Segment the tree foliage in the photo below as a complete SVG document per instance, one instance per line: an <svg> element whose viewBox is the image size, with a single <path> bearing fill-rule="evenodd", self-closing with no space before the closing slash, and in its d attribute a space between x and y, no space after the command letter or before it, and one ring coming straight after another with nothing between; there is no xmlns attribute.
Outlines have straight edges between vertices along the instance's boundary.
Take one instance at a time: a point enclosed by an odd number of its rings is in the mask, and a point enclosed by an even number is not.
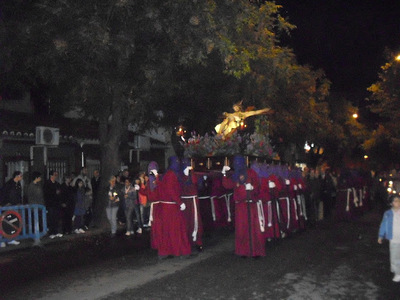
<svg viewBox="0 0 400 300"><path fill-rule="evenodd" d="M182 91L188 88L188 81L180 80L182 75L194 66L205 65L211 54L220 59L217 64L225 74L239 78L249 73L257 55L276 57L280 50L276 45L280 31L290 30L291 26L278 13L279 7L270 1L258 6L246 1L186 1L180 0L160 1L106 0L102 1L54 0L22 1L2 1L3 22L6 28L2 33L2 41L6 49L2 54L2 61L8 61L1 74L6 74L15 87L28 89L39 82L48 87L47 94L52 103L53 113L61 113L73 108L79 110L82 117L96 119L99 123L99 135L102 148L103 179L115 172L119 163L118 150L122 135L131 119L142 128L152 123L168 123L175 112L167 108L178 99L183 99L189 108L194 102L186 102L191 94L182 95ZM156 109L164 111L164 119L153 113ZM221 82L227 79L221 76ZM197 97L195 102L203 100ZM159 101L161 95L164 101Z"/></svg>
<svg viewBox="0 0 400 300"><path fill-rule="evenodd" d="M399 61L395 59L394 53L387 53L387 63L381 67L381 71L378 75L378 81L371 85L368 89L371 94L370 103L370 108L372 112L377 114L380 118L380 126L373 131L370 137L363 145L369 153L372 159L379 161L381 165L388 166L392 163L399 162L400 158L399 152L400 146L400 89L400 65Z"/></svg>

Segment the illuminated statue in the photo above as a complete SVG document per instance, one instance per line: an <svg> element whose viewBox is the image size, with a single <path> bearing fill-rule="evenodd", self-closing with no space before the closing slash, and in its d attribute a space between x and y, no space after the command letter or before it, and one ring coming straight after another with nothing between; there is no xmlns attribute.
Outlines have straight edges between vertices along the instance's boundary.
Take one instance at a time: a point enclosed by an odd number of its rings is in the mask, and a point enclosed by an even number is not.
<svg viewBox="0 0 400 300"><path fill-rule="evenodd" d="M249 110L249 107L246 111L242 111L242 101L233 105L234 112L230 113L224 112L225 119L220 124L216 125L215 129L216 133L221 135L226 136L236 131L237 128L244 125L244 120L251 116L257 115L264 114L270 111L270 108L266 108L258 110Z"/></svg>

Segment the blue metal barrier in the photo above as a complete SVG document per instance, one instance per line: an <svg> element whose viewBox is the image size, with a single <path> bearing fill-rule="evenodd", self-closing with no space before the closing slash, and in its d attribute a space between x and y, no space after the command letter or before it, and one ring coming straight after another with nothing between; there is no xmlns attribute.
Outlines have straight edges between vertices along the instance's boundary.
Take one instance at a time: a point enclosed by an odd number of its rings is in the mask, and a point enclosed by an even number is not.
<svg viewBox="0 0 400 300"><path fill-rule="evenodd" d="M29 205L24 205L0 207L0 242L6 242L12 240L20 240L30 238L34 239L36 243L39 242L40 238L47 234L46 208L44 205L34 204Z"/></svg>

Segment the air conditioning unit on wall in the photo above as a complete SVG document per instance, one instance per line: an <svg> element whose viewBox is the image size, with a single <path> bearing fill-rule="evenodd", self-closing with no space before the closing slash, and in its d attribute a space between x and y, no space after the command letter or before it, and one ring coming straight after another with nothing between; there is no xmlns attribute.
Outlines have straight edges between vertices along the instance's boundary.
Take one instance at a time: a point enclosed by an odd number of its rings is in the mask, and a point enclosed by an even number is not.
<svg viewBox="0 0 400 300"><path fill-rule="evenodd" d="M36 127L36 144L39 145L45 145L54 146L59 145L59 128L54 128L41 126L37 126L39 127Z"/></svg>
<svg viewBox="0 0 400 300"><path fill-rule="evenodd" d="M135 136L134 137L134 148L137 149L141 150L146 151L150 150L151 147L150 138L148 137L137 135Z"/></svg>

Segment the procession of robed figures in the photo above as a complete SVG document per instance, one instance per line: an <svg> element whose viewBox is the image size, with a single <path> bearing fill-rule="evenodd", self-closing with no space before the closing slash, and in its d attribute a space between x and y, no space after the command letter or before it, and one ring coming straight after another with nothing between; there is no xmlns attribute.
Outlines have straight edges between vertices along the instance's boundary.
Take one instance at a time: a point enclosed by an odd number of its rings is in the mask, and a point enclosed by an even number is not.
<svg viewBox="0 0 400 300"><path fill-rule="evenodd" d="M254 161L248 168L245 157L238 155L232 159L232 166L224 165L221 170L213 170L206 172L198 172L192 168L192 160L188 158L180 159L175 156L169 158L169 166L164 174L159 174L158 164L152 161L149 165L149 183L139 191L148 197L150 203L151 247L157 250L161 259L170 256L180 256L185 257L203 250L203 232L211 232L219 228L228 228L235 231L235 254L244 257L258 257L267 255L266 247L269 242L287 237L314 225L322 218L332 217L338 220L352 220L369 208L368 179L357 173L345 173L337 179L337 184L329 193L329 197L336 193L334 199L325 199L325 191L320 189L320 193L316 195L311 178L298 168L292 168L285 165L275 165ZM320 188L324 186L324 181L319 180ZM330 207L322 208L321 203Z"/></svg>

